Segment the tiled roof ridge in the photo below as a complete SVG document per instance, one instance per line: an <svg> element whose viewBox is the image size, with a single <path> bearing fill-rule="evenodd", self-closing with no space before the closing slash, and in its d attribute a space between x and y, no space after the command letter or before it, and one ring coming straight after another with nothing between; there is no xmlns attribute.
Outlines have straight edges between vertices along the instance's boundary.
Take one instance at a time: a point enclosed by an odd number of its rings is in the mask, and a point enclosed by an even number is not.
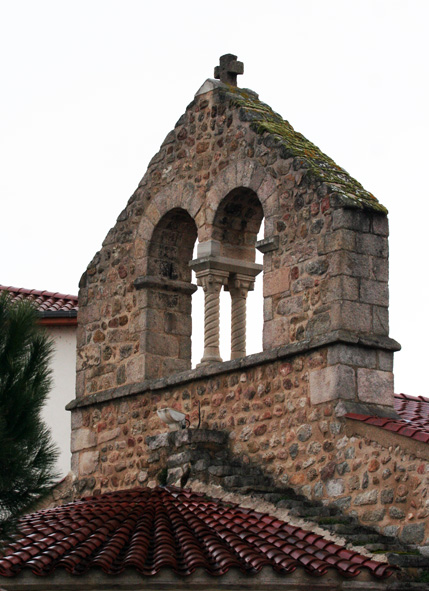
<svg viewBox="0 0 429 591"><path fill-rule="evenodd" d="M74 322L77 315L78 307L78 297L70 294L63 294L59 292L53 292L46 290L41 290L21 288L0 285L0 293L5 292L9 293L12 302L17 302L27 300L31 302L35 307L39 316L46 322L53 321L49 319L66 319Z"/></svg>
<svg viewBox="0 0 429 591"><path fill-rule="evenodd" d="M78 296L70 294L64 294L57 292L53 292L46 290L29 289L25 288L19 288L12 286L5 286L0 284L0 291L6 291L18 294L40 296L50 298L50 297L58 299L69 300L75 301L77 304L78 300Z"/></svg>
<svg viewBox="0 0 429 591"><path fill-rule="evenodd" d="M20 523L21 537L9 545L0 561L0 576L13 576L25 568L37 575L48 575L60 566L73 575L83 574L93 567L99 567L108 575L118 574L131 566L144 575L153 575L166 566L181 576L191 575L198 567L213 575L223 575L233 566L249 574L257 574L264 566L271 566L275 571L287 575L299 567L316 576L322 576L332 568L345 578L356 577L364 568L377 578L385 578L391 575L395 568L338 545L321 536L292 525L271 515L209 497L191 490L157 486L111 492L95 497L87 497L69 504L41 511L24 517Z"/></svg>

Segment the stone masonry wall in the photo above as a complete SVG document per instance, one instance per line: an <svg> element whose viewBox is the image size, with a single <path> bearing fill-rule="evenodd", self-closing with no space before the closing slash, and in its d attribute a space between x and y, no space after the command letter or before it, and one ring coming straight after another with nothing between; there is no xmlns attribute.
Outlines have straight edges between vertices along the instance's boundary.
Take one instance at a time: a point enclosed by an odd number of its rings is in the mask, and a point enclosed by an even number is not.
<svg viewBox="0 0 429 591"><path fill-rule="evenodd" d="M324 183L308 174L306 158L291 157L269 134L259 134L252 127L252 119L246 109L236 107L221 88L196 97L189 106L150 163L147 172L81 279L79 297L77 361L77 396L82 396L150 378L162 377L190 367L189 323L182 316L190 314L190 296L176 297L173 292L192 293L191 284L162 276L140 282L141 289L136 289L135 280L153 272L149 267L150 243L160 223L173 210L185 213L195 226L200 243L220 236L216 215L224 198L241 187L240 208L243 202L243 190L251 191L262 205L268 247L264 256L264 351L338 330L352 330L358 334L386 336L388 332L387 245L387 219L385 214L346 208L334 185ZM162 302L169 317L163 321L154 302ZM228 228L228 218L221 218Z"/></svg>
<svg viewBox="0 0 429 591"><path fill-rule="evenodd" d="M78 495L103 492L157 482L165 468L160 450L147 448L146 438L166 431L166 426L157 418L156 409L169 406L187 413L192 427L198 425L198 407L201 406L201 427L229 432L230 453L243 465L255 466L281 486L287 485L308 498L336 505L346 512L359 518L362 523L376 527L383 533L399 536L406 543L429 544L429 529L426 524L429 513L429 455L425 445L394 434L389 441L383 441L382 430L359 435L352 421L336 415L341 411L341 405L336 400L315 404L310 401L310 375L326 367L329 347L320 347L308 352L299 352L264 362L256 356L243 361L224 365L218 370L201 370L182 374L182 379L149 382L143 391L115 399L119 392L102 395L96 405L93 397L75 401L72 413L72 468L78 478L76 485Z"/></svg>

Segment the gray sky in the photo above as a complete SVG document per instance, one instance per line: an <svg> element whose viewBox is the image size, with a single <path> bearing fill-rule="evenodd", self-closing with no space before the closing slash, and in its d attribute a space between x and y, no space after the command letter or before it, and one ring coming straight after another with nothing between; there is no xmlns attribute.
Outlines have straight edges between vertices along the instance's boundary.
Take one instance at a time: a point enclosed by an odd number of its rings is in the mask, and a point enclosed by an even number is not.
<svg viewBox="0 0 429 591"><path fill-rule="evenodd" d="M259 96L372 192L390 210L391 336L403 344L403 351L395 356L396 392L429 395L425 371L426 360L425 337L429 323L426 311L428 281L426 277L429 198L426 178L429 125L428 107L429 1L423 0L309 0L221 1L215 3L131 0L53 0L0 0L0 129L1 263L0 284L77 294L78 280L145 172L147 164L205 79L211 76L221 54L234 52L246 67L238 84L257 90Z"/></svg>

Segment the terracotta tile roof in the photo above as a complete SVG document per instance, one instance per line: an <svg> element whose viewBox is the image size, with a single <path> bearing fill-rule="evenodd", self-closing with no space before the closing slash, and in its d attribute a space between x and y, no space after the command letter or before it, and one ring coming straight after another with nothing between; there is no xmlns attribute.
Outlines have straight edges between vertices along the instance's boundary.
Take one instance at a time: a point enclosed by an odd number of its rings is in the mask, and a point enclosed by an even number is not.
<svg viewBox="0 0 429 591"><path fill-rule="evenodd" d="M78 308L78 297L70 294L67 295L56 292L33 290L0 285L0 292L4 291L8 291L13 301L19 301L25 299L34 302L41 317L54 316L76 316Z"/></svg>
<svg viewBox="0 0 429 591"><path fill-rule="evenodd" d="M403 394L395 395L394 402L395 409L401 418L399 419L389 419L354 413L349 413L345 415L347 418L363 422L367 424L373 425L425 443L429 443L429 399L422 396L415 397Z"/></svg>
<svg viewBox="0 0 429 591"><path fill-rule="evenodd" d="M179 575L191 575L198 567L213 575L223 575L232 567L253 575L266 566L286 575L300 568L316 576L323 576L330 569L334 569L344 577L356 577L363 570L369 571L376 578L387 578L396 568L368 558L325 539L320 536L291 525L267 514L214 500L188 490L158 487L154 489L144 488L109 493L96 497L85 498L69 504L29 515L21 520L20 537L6 549L4 557L0 559L0 575L8 577L16 575L23 569L30 569L35 575L48 575L59 567L74 575L81 575L96 566L109 575L119 574L130 566L143 575L154 575L166 566Z"/></svg>

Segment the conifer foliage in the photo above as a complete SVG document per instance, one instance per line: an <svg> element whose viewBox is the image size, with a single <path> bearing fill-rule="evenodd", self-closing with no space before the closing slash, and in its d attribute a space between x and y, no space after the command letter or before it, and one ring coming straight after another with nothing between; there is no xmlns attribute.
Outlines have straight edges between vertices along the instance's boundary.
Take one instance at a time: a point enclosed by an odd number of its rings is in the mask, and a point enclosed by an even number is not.
<svg viewBox="0 0 429 591"><path fill-rule="evenodd" d="M20 516L29 511L49 491L56 479L55 464L57 453L48 429L41 419L41 410L47 398L51 384L49 364L53 348L49 339L37 325L37 313L31 303L23 301L13 304L4 292L0 297L0 540L10 534Z"/></svg>

